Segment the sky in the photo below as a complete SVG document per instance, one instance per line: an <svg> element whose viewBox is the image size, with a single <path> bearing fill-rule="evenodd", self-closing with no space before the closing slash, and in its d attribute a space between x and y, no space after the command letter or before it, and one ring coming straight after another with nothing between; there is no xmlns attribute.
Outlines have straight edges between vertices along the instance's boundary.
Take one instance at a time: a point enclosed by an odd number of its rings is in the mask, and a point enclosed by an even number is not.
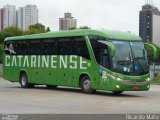
<svg viewBox="0 0 160 120"><path fill-rule="evenodd" d="M14 5L18 8L19 7L24 7L24 6L29 4L33 5L37 5L39 12L39 23L41 23L45 25L50 27L52 31L57 31L59 28L59 18L64 16L65 11L66 12L71 12L73 17L77 19L78 27L81 26L88 26L94 29L104 29L115 30L126 31L130 31L135 34L139 35L139 12L142 8L142 4L143 6L145 4L145 0L0 0L0 8L7 4ZM160 10L160 0L154 0L153 2L155 6L159 8Z"/></svg>

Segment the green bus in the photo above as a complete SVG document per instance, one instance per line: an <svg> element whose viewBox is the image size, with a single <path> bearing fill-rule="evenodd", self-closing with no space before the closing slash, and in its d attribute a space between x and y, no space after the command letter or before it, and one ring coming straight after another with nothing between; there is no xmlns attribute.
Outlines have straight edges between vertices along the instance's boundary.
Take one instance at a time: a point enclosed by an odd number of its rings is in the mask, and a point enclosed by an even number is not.
<svg viewBox="0 0 160 120"><path fill-rule="evenodd" d="M143 43L140 37L130 33L121 32L117 31L101 30L94 30L90 29L86 30L79 29L75 30L52 32L24 36L10 37L6 38L4 44L3 66L4 72L4 78L12 82L19 82L22 88L27 88L34 87L34 85L45 85L49 88L55 88L58 86L62 86L77 87L81 88L83 92L88 94L93 93L97 90L102 90L111 91L116 94L120 94L124 91L148 91L150 87L150 82L149 67L147 58L147 54Z"/></svg>

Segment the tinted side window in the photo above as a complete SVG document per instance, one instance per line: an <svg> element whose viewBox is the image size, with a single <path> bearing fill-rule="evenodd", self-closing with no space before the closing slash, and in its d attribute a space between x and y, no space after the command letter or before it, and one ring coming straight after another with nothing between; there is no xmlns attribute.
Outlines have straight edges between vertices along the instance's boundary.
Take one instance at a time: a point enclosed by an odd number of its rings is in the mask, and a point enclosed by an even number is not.
<svg viewBox="0 0 160 120"><path fill-rule="evenodd" d="M99 45L98 40L105 40L105 37L97 36L89 36L89 39L94 53L95 58L98 63L100 63L99 54Z"/></svg>
<svg viewBox="0 0 160 120"><path fill-rule="evenodd" d="M34 41L29 41L29 55L41 55L42 53L42 49L40 40L32 40Z"/></svg>
<svg viewBox="0 0 160 120"><path fill-rule="evenodd" d="M89 53L86 42L84 38L85 37L75 37L73 42L74 52L73 54L76 55L81 56L87 59L90 59Z"/></svg>
<svg viewBox="0 0 160 120"><path fill-rule="evenodd" d="M17 42L16 53L18 55L24 55L28 54L28 42L26 41L19 41Z"/></svg>
<svg viewBox="0 0 160 120"><path fill-rule="evenodd" d="M60 55L72 55L72 38L61 38L58 40L59 54Z"/></svg>
<svg viewBox="0 0 160 120"><path fill-rule="evenodd" d="M108 50L108 46L101 43L99 43L98 46L98 55L96 56L98 60L98 63L106 68L109 68L110 66L109 54Z"/></svg>
<svg viewBox="0 0 160 120"><path fill-rule="evenodd" d="M44 55L58 55L58 49L57 44L57 40L51 39L46 39L48 40L44 40L42 44L43 46L43 51L42 51Z"/></svg>
<svg viewBox="0 0 160 120"><path fill-rule="evenodd" d="M99 44L97 40L90 40L94 54L95 58L98 64L99 63L100 65L100 48Z"/></svg>
<svg viewBox="0 0 160 120"><path fill-rule="evenodd" d="M97 41L100 40L105 40L105 37L97 36L89 36L90 41L94 54L95 58L97 62L97 63L107 68L109 68L110 65L109 60L109 56L108 49L107 45L102 44Z"/></svg>

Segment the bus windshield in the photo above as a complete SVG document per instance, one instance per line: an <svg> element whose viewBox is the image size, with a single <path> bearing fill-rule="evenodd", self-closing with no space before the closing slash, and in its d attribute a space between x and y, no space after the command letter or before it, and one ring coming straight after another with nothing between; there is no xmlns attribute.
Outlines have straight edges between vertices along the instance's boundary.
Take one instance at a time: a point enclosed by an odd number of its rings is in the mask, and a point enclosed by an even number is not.
<svg viewBox="0 0 160 120"><path fill-rule="evenodd" d="M143 42L126 41L120 41L112 40L114 41L110 41L115 45L116 50L115 55L112 59L113 66L113 70L120 73L132 75L141 75L145 74L149 72L149 67L148 63L146 50L145 50Z"/></svg>

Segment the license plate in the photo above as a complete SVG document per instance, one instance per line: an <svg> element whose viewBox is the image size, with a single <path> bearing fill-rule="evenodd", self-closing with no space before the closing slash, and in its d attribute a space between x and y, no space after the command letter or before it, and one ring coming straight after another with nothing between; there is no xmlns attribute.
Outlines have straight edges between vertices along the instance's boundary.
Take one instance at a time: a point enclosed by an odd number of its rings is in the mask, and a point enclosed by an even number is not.
<svg viewBox="0 0 160 120"><path fill-rule="evenodd" d="M133 85L132 90L138 90L140 88L138 86L134 86Z"/></svg>

